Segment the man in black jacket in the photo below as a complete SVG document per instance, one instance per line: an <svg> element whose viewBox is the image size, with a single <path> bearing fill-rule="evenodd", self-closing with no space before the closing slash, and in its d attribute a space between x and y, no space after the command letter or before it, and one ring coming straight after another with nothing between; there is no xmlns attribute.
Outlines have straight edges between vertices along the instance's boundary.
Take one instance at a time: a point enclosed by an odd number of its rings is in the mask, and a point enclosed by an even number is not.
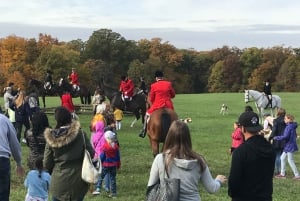
<svg viewBox="0 0 300 201"><path fill-rule="evenodd" d="M273 180L275 157L275 152L271 144L264 139L264 137L258 134L262 127L259 123L259 118L257 114L253 112L243 112L239 118L239 122L243 134L245 138L245 142L235 149L232 155L232 159L230 173L228 181L228 193L232 200L233 201L272 201L273 185Z"/></svg>

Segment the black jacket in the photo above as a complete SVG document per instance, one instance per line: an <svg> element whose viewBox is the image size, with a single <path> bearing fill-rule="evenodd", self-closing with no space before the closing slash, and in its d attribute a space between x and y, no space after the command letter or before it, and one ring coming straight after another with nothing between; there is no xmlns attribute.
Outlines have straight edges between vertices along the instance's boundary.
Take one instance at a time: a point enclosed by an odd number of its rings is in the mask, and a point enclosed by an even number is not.
<svg viewBox="0 0 300 201"><path fill-rule="evenodd" d="M285 130L286 124L284 121L284 116L280 116L275 119L274 119L273 123L272 132L269 139L272 140L275 136L279 136L283 134L284 130ZM279 141L273 140L273 147L277 150L283 150L285 141L283 140Z"/></svg>
<svg viewBox="0 0 300 201"><path fill-rule="evenodd" d="M266 95L271 95L271 85L270 82L267 86L265 83L264 88L263 90Z"/></svg>
<svg viewBox="0 0 300 201"><path fill-rule="evenodd" d="M248 139L235 150L232 155L232 160L229 178L228 181L228 195L232 197L232 201L272 201L273 185L273 178L275 159L275 152L271 144L266 141L263 136L258 135L254 135Z"/></svg>

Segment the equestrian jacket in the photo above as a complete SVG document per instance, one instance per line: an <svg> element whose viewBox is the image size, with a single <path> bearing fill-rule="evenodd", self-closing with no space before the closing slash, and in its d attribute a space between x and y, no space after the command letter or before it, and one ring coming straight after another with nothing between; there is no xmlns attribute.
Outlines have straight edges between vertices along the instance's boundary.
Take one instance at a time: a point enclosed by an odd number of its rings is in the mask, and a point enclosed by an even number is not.
<svg viewBox="0 0 300 201"><path fill-rule="evenodd" d="M71 111L71 113L75 111L74 105L72 99L71 94L69 93L64 93L66 94L62 95L61 100L61 105L69 110L70 113Z"/></svg>
<svg viewBox="0 0 300 201"><path fill-rule="evenodd" d="M128 79L124 81L122 80L120 84L120 91L126 96L132 97L134 93L134 84L132 80L130 79Z"/></svg>
<svg viewBox="0 0 300 201"><path fill-rule="evenodd" d="M151 106L147 111L148 114L150 114L156 110L165 107L174 110L173 103L171 99L175 97L175 91L173 87L171 82L164 80L159 80L151 85L150 93L149 95L149 99L152 104Z"/></svg>
<svg viewBox="0 0 300 201"><path fill-rule="evenodd" d="M79 85L78 76L78 74L74 72L69 75L69 79L71 80L71 84L75 85Z"/></svg>

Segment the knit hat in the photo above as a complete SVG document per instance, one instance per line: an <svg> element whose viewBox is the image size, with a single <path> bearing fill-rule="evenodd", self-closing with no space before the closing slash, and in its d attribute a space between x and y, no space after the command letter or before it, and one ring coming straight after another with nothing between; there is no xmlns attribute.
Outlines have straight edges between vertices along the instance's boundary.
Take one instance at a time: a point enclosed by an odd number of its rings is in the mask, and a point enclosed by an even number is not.
<svg viewBox="0 0 300 201"><path fill-rule="evenodd" d="M109 140L113 142L116 141L116 134L113 132L109 130L104 133L105 139Z"/></svg>

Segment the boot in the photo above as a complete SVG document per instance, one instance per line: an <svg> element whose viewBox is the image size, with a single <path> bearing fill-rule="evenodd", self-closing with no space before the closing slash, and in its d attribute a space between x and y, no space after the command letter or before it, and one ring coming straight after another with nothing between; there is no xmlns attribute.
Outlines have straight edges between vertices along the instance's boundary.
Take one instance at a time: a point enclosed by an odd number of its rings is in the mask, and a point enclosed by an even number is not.
<svg viewBox="0 0 300 201"><path fill-rule="evenodd" d="M125 108L124 109L125 111L129 111L127 110L129 107L129 102L130 102L129 98L125 98L124 101Z"/></svg>
<svg viewBox="0 0 300 201"><path fill-rule="evenodd" d="M144 121L143 128L140 133L139 136L139 137L144 138L146 135L147 122L149 117L150 116L146 114L145 117Z"/></svg>

